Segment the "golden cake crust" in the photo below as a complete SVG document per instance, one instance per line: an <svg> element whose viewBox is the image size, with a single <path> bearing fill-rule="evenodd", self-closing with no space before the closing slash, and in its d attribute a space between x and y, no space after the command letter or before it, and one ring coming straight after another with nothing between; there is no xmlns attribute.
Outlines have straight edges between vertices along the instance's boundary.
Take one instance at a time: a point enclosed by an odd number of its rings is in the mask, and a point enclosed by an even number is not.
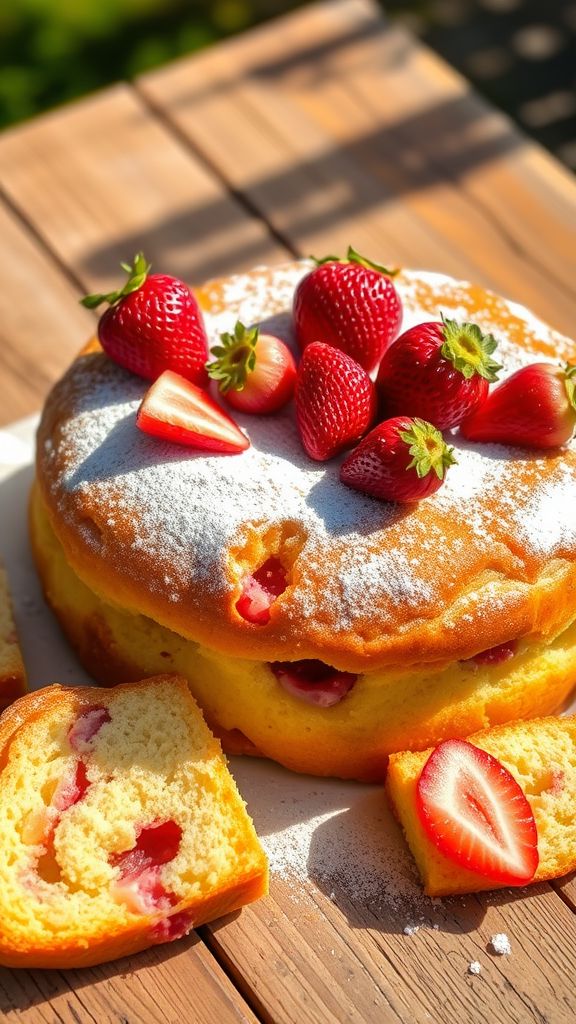
<svg viewBox="0 0 576 1024"><path fill-rule="evenodd" d="M463 658L516 637L553 638L576 616L576 527L569 513L576 499L576 450L574 445L547 455L452 439L458 460L438 494L410 509L379 503L352 492L338 482L339 459L323 465L312 463L302 452L290 411L271 418L237 417L252 439L252 447L240 456L205 456L143 436L135 427L135 412L148 384L116 367L92 342L49 395L38 434L37 477L51 523L75 572L102 598L145 615L183 636L233 656L273 661L315 657L345 671L360 672L391 665L441 663ZM404 327L444 314L470 317L501 340L497 355L508 371L536 359L576 359L576 346L534 319L527 311L480 289L439 275L402 272L397 280L405 311ZM270 320L286 337L292 291L308 265L291 264L209 284L199 294L212 341L239 316L247 322ZM273 605L269 624L260 627L244 621L235 609L243 578L272 555L280 557L289 571L289 587Z"/></svg>
<svg viewBox="0 0 576 1024"><path fill-rule="evenodd" d="M7 576L6 572L0 563L0 710L8 705L26 691L26 675L14 620L12 605Z"/></svg>

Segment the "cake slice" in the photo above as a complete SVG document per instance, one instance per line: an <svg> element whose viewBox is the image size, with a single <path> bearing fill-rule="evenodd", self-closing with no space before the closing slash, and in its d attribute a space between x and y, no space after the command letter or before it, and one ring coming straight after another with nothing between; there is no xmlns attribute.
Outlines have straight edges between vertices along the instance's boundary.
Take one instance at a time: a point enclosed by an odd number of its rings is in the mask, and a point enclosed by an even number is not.
<svg viewBox="0 0 576 1024"><path fill-rule="evenodd" d="M507 769L519 785L530 806L536 827L538 864L531 881L540 881L562 876L576 868L576 716L561 718L552 717L515 723L484 730L469 737L468 742L491 755ZM424 768L433 752L432 748L422 752L404 752L390 756L386 785L387 793L414 857L428 895L439 896L497 888L507 884L462 866L446 856L428 836L417 808L418 782Z"/></svg>
<svg viewBox="0 0 576 1024"><path fill-rule="evenodd" d="M76 968L104 962L186 934L190 929L255 900L267 891L267 860L222 755L183 679L176 676L161 676L107 690L52 686L19 699L0 718L0 963L7 966Z"/></svg>
<svg viewBox="0 0 576 1024"><path fill-rule="evenodd" d="M4 569L0 565L0 711L26 691L26 679L24 666L19 646L10 597L7 575Z"/></svg>

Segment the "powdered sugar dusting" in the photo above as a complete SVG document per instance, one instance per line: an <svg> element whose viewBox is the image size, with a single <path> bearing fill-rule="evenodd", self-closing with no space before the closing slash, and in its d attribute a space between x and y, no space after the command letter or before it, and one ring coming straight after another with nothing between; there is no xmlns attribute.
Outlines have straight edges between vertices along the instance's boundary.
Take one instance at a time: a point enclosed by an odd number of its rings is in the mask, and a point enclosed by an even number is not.
<svg viewBox="0 0 576 1024"><path fill-rule="evenodd" d="M378 613L378 630L403 628L417 617L437 614L449 597L449 586L473 561L473 552L498 543L501 560L522 574L521 556L506 552L506 534L521 537L527 558L544 558L559 551L571 558L576 557L576 525L570 515L576 491L576 447L557 456L557 472L543 474L548 461L497 445L474 445L452 436L458 463L449 470L445 484L436 495L410 510L366 498L339 483L339 458L323 465L310 461L302 450L291 408L273 417L236 416L253 445L240 456L204 455L147 437L135 428L135 415L147 384L100 356L87 356L73 367L65 386L73 389L73 414L62 426L59 445L47 444L40 457L63 468L53 474L64 515L73 515L88 544L104 559L118 519L129 524L131 552L155 564L152 586L171 603L201 601L206 594L225 595L237 585L229 560L230 548L241 548L247 531L297 523L301 548L282 606L293 623L336 621L337 627L363 636L368 628L366 608ZM302 262L228 279L221 291L205 289L214 310L205 317L211 343L239 317L246 323L263 322L293 345L290 312L294 288L310 265ZM555 359L556 344L566 357L569 345L523 310L494 297L476 319L501 338L499 353L508 368L540 358ZM397 281L405 310L403 327L437 317L441 311L457 316L469 315L470 287L436 274L402 272ZM466 536L448 537L443 524L456 521L466 524ZM502 316L513 309L509 336L502 332ZM515 343L522 323L526 350ZM86 501L90 505L91 517L83 516ZM96 526L94 508L103 510Z"/></svg>
<svg viewBox="0 0 576 1024"><path fill-rule="evenodd" d="M281 879L292 891L295 899L302 899L302 888L307 885L322 892L338 906L360 905L375 914L392 915L398 924L404 922L415 931L426 923L430 926L442 911L442 902L424 896L413 861L381 788L377 787L291 774L277 765L266 763L266 785L262 787L262 765L248 758L231 758L231 768L269 860L272 877Z"/></svg>

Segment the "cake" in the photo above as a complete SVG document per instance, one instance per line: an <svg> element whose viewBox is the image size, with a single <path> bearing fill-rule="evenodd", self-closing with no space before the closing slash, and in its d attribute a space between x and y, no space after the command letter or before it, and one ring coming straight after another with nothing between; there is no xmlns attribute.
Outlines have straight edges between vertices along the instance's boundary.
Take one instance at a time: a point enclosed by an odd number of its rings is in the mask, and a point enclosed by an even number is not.
<svg viewBox="0 0 576 1024"><path fill-rule="evenodd" d="M26 691L26 676L14 620L7 575L0 564L0 710L4 708Z"/></svg>
<svg viewBox="0 0 576 1024"><path fill-rule="evenodd" d="M512 723L483 731L469 737L469 742L492 755L509 771L520 786L532 810L536 827L539 862L532 880L536 882L559 877L576 869L576 716L566 716ZM428 896L441 896L496 888L495 883L483 875L458 865L444 855L427 836L417 812L416 793L418 780L432 749L418 752L404 752L391 755L386 784L386 791L414 857Z"/></svg>
<svg viewBox="0 0 576 1024"><path fill-rule="evenodd" d="M237 421L250 437L252 447L238 456L207 455L145 436L135 428L135 414L149 384L117 366L92 341L49 395L38 432L37 477L31 504L31 540L47 597L85 666L98 681L128 680L168 670L181 673L228 751L265 755L296 771L361 779L382 779L390 752L425 748L449 736L465 736L487 726L552 713L566 701L576 681L576 450L573 444L545 453L467 442L455 431L448 437L457 457L440 492L409 508L375 501L339 483L340 457L319 465L303 453L291 408L267 418L237 414ZM499 338L497 357L508 373L529 362L575 359L576 347L521 307L474 286L437 274L402 270L395 280L404 310L403 328L444 315L473 320ZM300 261L214 282L197 291L211 343L237 321L260 324L291 342L291 309L295 288L311 265ZM272 565L280 563L287 581L264 624L249 623L238 611L239 596Z"/></svg>
<svg viewBox="0 0 576 1024"><path fill-rule="evenodd" d="M183 936L192 928L238 908L267 892L267 861L216 741L208 730L184 680L168 675L104 690L51 686L23 697L5 711L0 720L1 807L0 846L0 963L6 966L66 968L93 965Z"/></svg>

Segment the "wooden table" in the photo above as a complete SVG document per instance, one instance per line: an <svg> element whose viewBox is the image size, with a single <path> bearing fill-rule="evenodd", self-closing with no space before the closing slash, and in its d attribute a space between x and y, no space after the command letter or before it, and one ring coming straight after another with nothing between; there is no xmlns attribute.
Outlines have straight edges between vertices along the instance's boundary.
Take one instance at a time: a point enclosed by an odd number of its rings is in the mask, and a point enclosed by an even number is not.
<svg viewBox="0 0 576 1024"><path fill-rule="evenodd" d="M576 184L560 166L471 93L465 82L403 32L388 26L367 0L343 0L315 5L129 84L122 84L7 132L0 140L0 337L1 423L38 410L47 391L94 326L94 317L77 304L80 293L108 289L118 280L118 263L142 247L155 266L199 284L203 279L300 254L342 252L348 244L384 262L430 268L477 281L525 303L559 329L574 335L576 319ZM565 1022L576 1020L576 879L534 886L522 899L507 893L444 902L437 927L404 935L405 920L369 907L345 907L318 889L295 899L281 879L274 879L270 898L171 947L160 947L127 961L76 972L1 972L0 1003L9 1020L75 1022L299 1022ZM512 957L488 958L485 945L494 932L506 932L514 944ZM467 964L479 958L484 964L481 976L467 975Z"/></svg>

